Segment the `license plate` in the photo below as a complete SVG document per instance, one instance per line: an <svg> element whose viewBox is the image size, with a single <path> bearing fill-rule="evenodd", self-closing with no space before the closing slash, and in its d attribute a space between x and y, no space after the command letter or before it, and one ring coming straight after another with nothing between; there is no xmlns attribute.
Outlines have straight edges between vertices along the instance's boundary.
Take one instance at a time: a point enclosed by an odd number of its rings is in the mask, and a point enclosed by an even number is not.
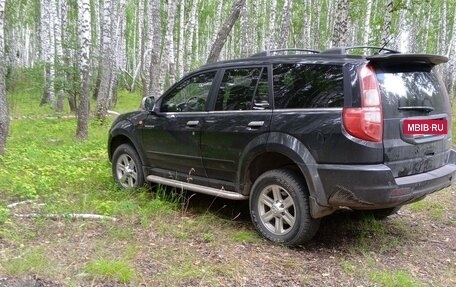
<svg viewBox="0 0 456 287"><path fill-rule="evenodd" d="M403 129L403 133L406 135L413 135L414 137L421 136L439 135L443 135L447 134L448 130L448 125L446 119L438 119L434 120L404 120Z"/></svg>

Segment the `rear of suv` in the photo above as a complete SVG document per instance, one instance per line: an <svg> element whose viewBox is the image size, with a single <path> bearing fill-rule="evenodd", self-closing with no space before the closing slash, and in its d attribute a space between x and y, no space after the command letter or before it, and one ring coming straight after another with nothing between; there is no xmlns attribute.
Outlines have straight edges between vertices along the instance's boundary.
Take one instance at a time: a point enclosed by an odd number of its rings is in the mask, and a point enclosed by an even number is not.
<svg viewBox="0 0 456 287"><path fill-rule="evenodd" d="M432 68L447 61L446 57L422 54L404 54L388 49L372 47L343 47L322 51L291 49L261 52L248 58L211 64L187 75L156 100L153 96L143 99L143 109L119 116L114 122L109 132L108 151L115 181L123 188L137 188L147 181L235 200L249 200L251 218L258 231L269 240L290 245L298 245L311 239L318 230L320 219L340 208L371 211L379 219L395 213L402 205L422 199L427 195L451 185L456 171L456 154L451 148L451 110L448 95L441 81ZM366 48L375 51L374 55L349 55L349 51Z"/></svg>

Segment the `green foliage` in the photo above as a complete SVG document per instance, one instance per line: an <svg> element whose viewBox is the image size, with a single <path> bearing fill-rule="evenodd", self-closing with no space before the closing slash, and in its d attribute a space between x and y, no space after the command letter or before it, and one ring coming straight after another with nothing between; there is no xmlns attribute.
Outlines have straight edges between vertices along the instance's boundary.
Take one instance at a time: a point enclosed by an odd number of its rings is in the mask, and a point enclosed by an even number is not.
<svg viewBox="0 0 456 287"><path fill-rule="evenodd" d="M384 272L372 272L371 276L371 280L383 287L417 287L422 285L416 282L409 273L402 271L398 271L388 272L382 271Z"/></svg>
<svg viewBox="0 0 456 287"><path fill-rule="evenodd" d="M116 261L101 259L90 263L86 266L85 271L87 273L91 276L97 279L113 279L122 283L127 283L134 279L136 275L135 269L127 262L123 261Z"/></svg>
<svg viewBox="0 0 456 287"><path fill-rule="evenodd" d="M9 209L8 209L4 207L0 206L0 224L2 224L6 223L9 218Z"/></svg>

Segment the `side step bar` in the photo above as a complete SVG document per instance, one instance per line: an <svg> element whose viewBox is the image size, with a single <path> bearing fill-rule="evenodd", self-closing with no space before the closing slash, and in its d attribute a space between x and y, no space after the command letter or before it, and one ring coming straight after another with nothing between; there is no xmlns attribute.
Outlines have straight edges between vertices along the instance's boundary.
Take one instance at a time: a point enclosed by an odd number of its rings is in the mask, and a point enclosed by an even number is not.
<svg viewBox="0 0 456 287"><path fill-rule="evenodd" d="M223 190L195 184L157 176L153 175L149 175L146 179L148 181L169 186L179 188L209 195L228 199L233 200L246 200L250 197L235 192Z"/></svg>

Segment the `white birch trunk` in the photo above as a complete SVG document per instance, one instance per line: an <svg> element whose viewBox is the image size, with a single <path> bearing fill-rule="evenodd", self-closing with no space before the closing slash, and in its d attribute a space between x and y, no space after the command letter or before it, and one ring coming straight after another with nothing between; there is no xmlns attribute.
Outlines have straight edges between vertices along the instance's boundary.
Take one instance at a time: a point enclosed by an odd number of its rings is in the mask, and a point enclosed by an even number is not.
<svg viewBox="0 0 456 287"><path fill-rule="evenodd" d="M392 17L394 9L394 0L388 0L388 1L385 8L384 19L381 30L381 38L380 45L383 46L387 45L391 38L391 33Z"/></svg>
<svg viewBox="0 0 456 287"><path fill-rule="evenodd" d="M269 38L267 50L272 50L276 48L275 46L276 40L275 42L276 36L275 30L276 30L275 26L277 11L277 0L271 0L270 3L269 23Z"/></svg>
<svg viewBox="0 0 456 287"><path fill-rule="evenodd" d="M162 68L160 83L164 83L164 78L168 72L169 78L169 84L172 85L175 81L176 75L175 68L174 43L173 35L175 23L175 19L176 7L177 3L174 1L169 1L167 9L168 15L167 19L168 25L165 38L164 57L162 61ZM162 85L161 89L162 91L164 87Z"/></svg>
<svg viewBox="0 0 456 287"><path fill-rule="evenodd" d="M49 104L55 108L54 76L55 77L54 63L54 59L55 37L54 33L55 11L56 13L55 2L57 0L41 0L41 5L40 9L41 13L41 17L40 21L41 25L40 33L41 41L41 58L45 64L44 79L45 77L45 85L42 99L40 105Z"/></svg>
<svg viewBox="0 0 456 287"><path fill-rule="evenodd" d="M450 58L448 65L448 69L446 73L445 81L449 95L451 100L453 99L456 91L455 86L456 64L456 5L453 14L453 25L452 27L450 39L446 56Z"/></svg>
<svg viewBox="0 0 456 287"><path fill-rule="evenodd" d="M365 25L365 27L363 37L363 45L368 45L370 44L371 30L371 26L370 21L371 23L372 8L373 0L367 0L366 8L366 12L365 21L363 21Z"/></svg>
<svg viewBox="0 0 456 287"><path fill-rule="evenodd" d="M161 53L161 40L162 34L160 22L160 0L152 0L151 4L152 10L151 18L153 18L152 29L153 31L152 36L153 34L152 40L153 46L151 54L150 73L150 94L156 98L160 96L161 94L159 79L160 77Z"/></svg>
<svg viewBox="0 0 456 287"><path fill-rule="evenodd" d="M187 72L189 71L193 63L194 57L193 47L194 45L194 38L196 38L195 32L195 28L197 24L197 12L198 0L193 0L191 6L192 4L186 30L186 38L187 40L185 45L186 47L185 56L185 60L184 71Z"/></svg>
<svg viewBox="0 0 456 287"><path fill-rule="evenodd" d="M0 155L4 154L5 147L9 129L9 117L8 106L6 96L6 85L5 80L6 68L4 48L5 47L4 38L4 30L5 8L5 0L0 0Z"/></svg>
<svg viewBox="0 0 456 287"><path fill-rule="evenodd" d="M337 6L336 17L334 24L332 44L332 46L336 47L343 46L347 44L347 35L348 21L348 17L349 1L347 0L339 0Z"/></svg>
<svg viewBox="0 0 456 287"><path fill-rule="evenodd" d="M278 34L278 41L275 46L275 47L282 48L286 48L287 46L288 37L290 33L291 19L291 0L284 0L284 5L282 11L281 19L280 21L281 25L280 29L277 34Z"/></svg>
<svg viewBox="0 0 456 287"><path fill-rule="evenodd" d="M185 58L184 54L185 50L185 40L184 38L186 29L185 28L185 0L180 0L179 7L179 30L177 56L177 75L179 78L183 76L184 72L184 64ZM221 3L222 1L218 2Z"/></svg>
<svg viewBox="0 0 456 287"><path fill-rule="evenodd" d="M312 24L312 13L313 8L312 4L312 0L305 0L304 2L303 19L302 38L303 48L308 48L309 50L312 46L311 42Z"/></svg>
<svg viewBox="0 0 456 287"><path fill-rule="evenodd" d="M62 31L64 27L62 15L62 10L65 10L67 8L61 8L67 6L66 0L56 0L57 2L56 9L57 7L57 16L56 20L54 24L55 38L55 53L56 75L57 82L56 87L56 92L57 96L56 103L56 110L61 113L63 110L64 93L63 84L64 73L63 68L64 64L63 59L64 52L63 54L62 39Z"/></svg>
<svg viewBox="0 0 456 287"><path fill-rule="evenodd" d="M103 16L101 34L102 32L101 68L99 69L100 73L100 84L97 99L97 104L96 115L99 120L104 120L107 114L108 106L108 102L110 97L111 91L111 79L113 66L112 63L112 55L114 52L112 47L112 43L111 39L113 35L112 15L115 1L109 0L104 0L103 9Z"/></svg>
<svg viewBox="0 0 456 287"><path fill-rule="evenodd" d="M80 43L80 60L81 82L81 87L79 100L76 138L80 140L84 140L88 138L88 124L90 112L90 57L91 35L91 25L90 4L90 0L78 0L78 31Z"/></svg>

